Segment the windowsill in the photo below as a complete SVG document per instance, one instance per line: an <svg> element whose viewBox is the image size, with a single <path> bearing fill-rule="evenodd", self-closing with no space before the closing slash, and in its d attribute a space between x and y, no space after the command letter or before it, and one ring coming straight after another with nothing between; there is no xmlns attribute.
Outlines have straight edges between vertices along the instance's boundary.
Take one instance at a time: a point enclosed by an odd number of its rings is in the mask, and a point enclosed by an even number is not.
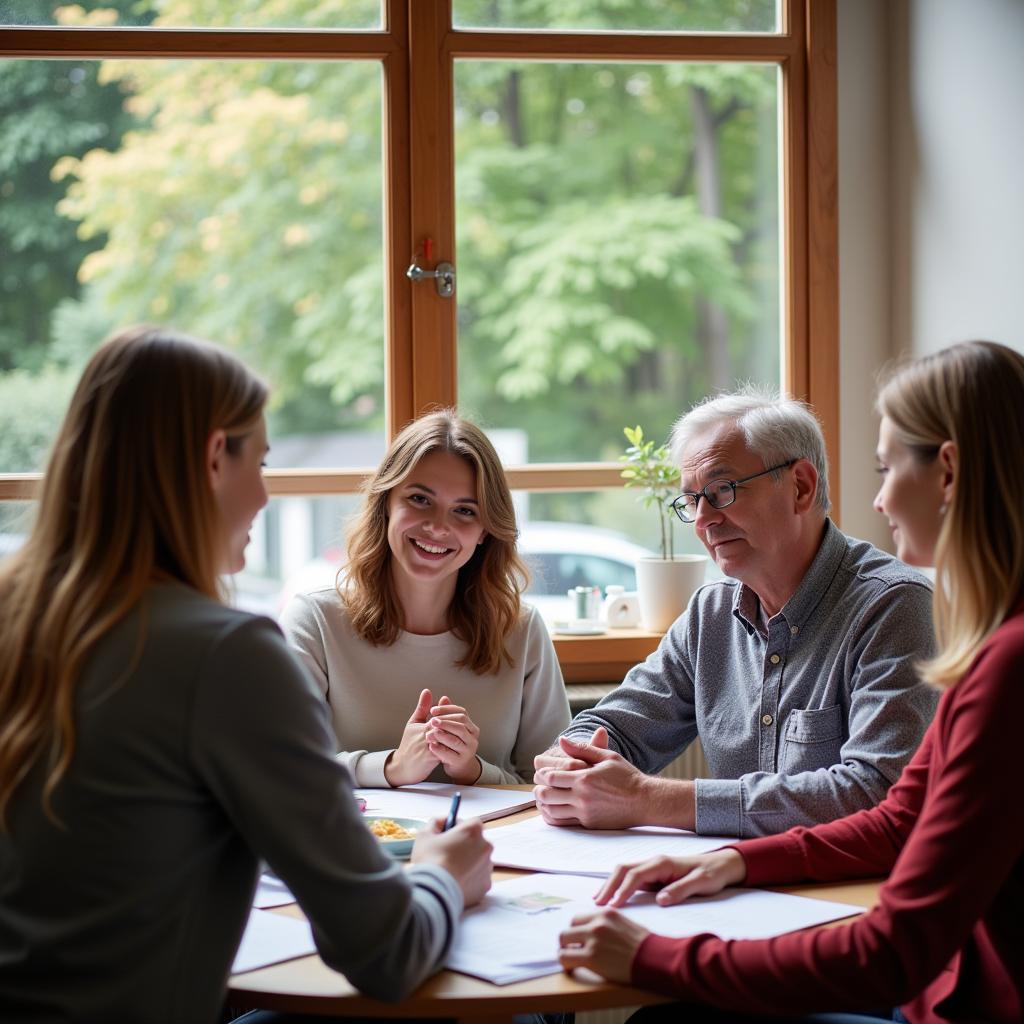
<svg viewBox="0 0 1024 1024"><path fill-rule="evenodd" d="M619 683L630 668L644 660L658 645L664 634L637 628L625 629L611 629L599 636L553 636L553 643L567 684Z"/></svg>

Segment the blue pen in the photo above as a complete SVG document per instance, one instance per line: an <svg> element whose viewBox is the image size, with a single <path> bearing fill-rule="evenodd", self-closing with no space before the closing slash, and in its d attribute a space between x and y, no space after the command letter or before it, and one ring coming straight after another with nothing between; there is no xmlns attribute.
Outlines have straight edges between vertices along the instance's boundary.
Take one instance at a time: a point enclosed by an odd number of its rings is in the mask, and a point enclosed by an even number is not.
<svg viewBox="0 0 1024 1024"><path fill-rule="evenodd" d="M461 800L461 792L457 792L453 794L449 812L444 825L442 831L448 831L456 825L457 816Z"/></svg>

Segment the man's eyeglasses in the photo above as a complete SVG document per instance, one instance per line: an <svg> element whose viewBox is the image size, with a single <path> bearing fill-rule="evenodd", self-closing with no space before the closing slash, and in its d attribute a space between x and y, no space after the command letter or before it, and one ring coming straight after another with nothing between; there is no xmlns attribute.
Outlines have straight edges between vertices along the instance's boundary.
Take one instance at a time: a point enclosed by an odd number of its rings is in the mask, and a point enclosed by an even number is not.
<svg viewBox="0 0 1024 1024"><path fill-rule="evenodd" d="M743 478L735 480L717 479L708 482L699 492L684 492L668 503L683 523L692 523L696 520L699 502L704 497L712 507L719 509L725 508L736 501L736 486L757 478L792 466L799 459L795 458L788 461Z"/></svg>

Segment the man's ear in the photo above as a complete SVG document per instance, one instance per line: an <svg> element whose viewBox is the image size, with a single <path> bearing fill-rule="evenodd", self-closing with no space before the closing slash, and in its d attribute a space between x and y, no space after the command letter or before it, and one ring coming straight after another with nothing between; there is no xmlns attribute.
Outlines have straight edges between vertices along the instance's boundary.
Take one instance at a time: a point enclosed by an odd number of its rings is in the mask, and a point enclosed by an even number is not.
<svg viewBox="0 0 1024 1024"><path fill-rule="evenodd" d="M210 434L205 449L205 463L211 488L214 493L218 493L224 477L224 465L227 454L226 433L223 429L217 429Z"/></svg>
<svg viewBox="0 0 1024 1024"><path fill-rule="evenodd" d="M942 471L941 485L943 490L943 501L946 506L950 505L953 499L958 471L959 453L955 442L948 440L939 447L938 458Z"/></svg>
<svg viewBox="0 0 1024 1024"><path fill-rule="evenodd" d="M817 490L818 474L813 464L807 458L799 458L793 467L793 478L795 486L795 510L800 513L810 510L815 505Z"/></svg>

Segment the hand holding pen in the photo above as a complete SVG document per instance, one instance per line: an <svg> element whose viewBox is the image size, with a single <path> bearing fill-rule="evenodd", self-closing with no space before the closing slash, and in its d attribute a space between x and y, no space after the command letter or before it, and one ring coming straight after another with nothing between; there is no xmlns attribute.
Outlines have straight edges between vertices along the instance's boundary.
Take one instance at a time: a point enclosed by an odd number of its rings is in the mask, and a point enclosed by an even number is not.
<svg viewBox="0 0 1024 1024"><path fill-rule="evenodd" d="M446 870L457 883L462 891L465 906L472 906L484 896L491 884L491 845L484 837L482 824L477 818L457 824L458 813L461 801L461 792L453 794L447 818L434 818L431 831L421 830L418 834L410 859L413 864L433 864Z"/></svg>

